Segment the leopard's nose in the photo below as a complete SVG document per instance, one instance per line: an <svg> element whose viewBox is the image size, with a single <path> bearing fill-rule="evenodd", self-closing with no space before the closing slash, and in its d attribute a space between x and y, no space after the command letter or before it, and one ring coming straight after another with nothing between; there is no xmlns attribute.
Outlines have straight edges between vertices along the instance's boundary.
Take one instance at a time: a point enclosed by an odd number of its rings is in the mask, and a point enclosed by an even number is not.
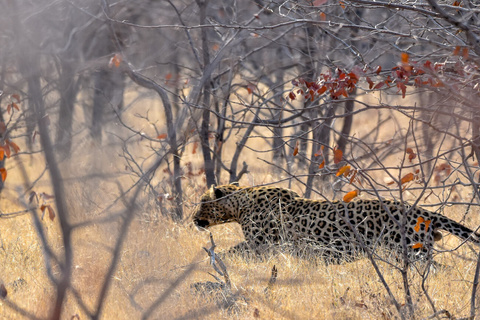
<svg viewBox="0 0 480 320"><path fill-rule="evenodd" d="M195 225L201 228L205 228L209 226L209 224L208 220L203 220L195 219L194 221Z"/></svg>

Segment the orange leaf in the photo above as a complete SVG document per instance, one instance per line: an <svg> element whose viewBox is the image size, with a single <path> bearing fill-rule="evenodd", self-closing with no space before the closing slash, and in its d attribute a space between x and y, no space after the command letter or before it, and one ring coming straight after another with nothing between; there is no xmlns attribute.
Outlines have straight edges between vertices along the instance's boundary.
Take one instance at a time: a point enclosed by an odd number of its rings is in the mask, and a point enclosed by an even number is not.
<svg viewBox="0 0 480 320"><path fill-rule="evenodd" d="M339 149L336 149L335 147L334 152L334 163L337 164L342 160L343 155L343 151Z"/></svg>
<svg viewBox="0 0 480 320"><path fill-rule="evenodd" d="M0 172L2 179L3 183L6 179L7 175L7 171L6 169L2 167L1 169L0 167Z"/></svg>
<svg viewBox="0 0 480 320"><path fill-rule="evenodd" d="M161 140L162 139L166 139L167 137L167 135L168 134L164 133L159 135L158 134L157 139Z"/></svg>
<svg viewBox="0 0 480 320"><path fill-rule="evenodd" d="M425 231L428 231L429 225L431 224L431 220L426 220L425 222L424 220L425 226Z"/></svg>
<svg viewBox="0 0 480 320"><path fill-rule="evenodd" d="M417 220L416 226L414 228L415 231L418 232L420 231L420 224L424 222L425 221L423 217L418 217Z"/></svg>
<svg viewBox="0 0 480 320"><path fill-rule="evenodd" d="M320 163L319 167L320 169L324 168L325 164L325 160L323 160L322 163Z"/></svg>
<svg viewBox="0 0 480 320"><path fill-rule="evenodd" d="M403 178L402 176L401 183L402 184L412 181L414 179L414 175L413 173L410 173L406 174Z"/></svg>
<svg viewBox="0 0 480 320"><path fill-rule="evenodd" d="M404 53L406 52L402 53L401 54L401 62L404 63L408 63L409 61L409 57L408 53Z"/></svg>
<svg viewBox="0 0 480 320"><path fill-rule="evenodd" d="M0 148L0 160L1 162L4 158L4 149L2 148Z"/></svg>
<svg viewBox="0 0 480 320"><path fill-rule="evenodd" d="M410 153L408 158L411 163L412 161L412 160L416 158L416 154L414 153Z"/></svg>
<svg viewBox="0 0 480 320"><path fill-rule="evenodd" d="M320 20L322 21L326 21L326 14L323 12L321 12L319 16L320 16Z"/></svg>
<svg viewBox="0 0 480 320"><path fill-rule="evenodd" d="M343 197L343 201L345 202L349 202L353 199L358 196L358 190L354 190L354 191L349 192Z"/></svg>
<svg viewBox="0 0 480 320"><path fill-rule="evenodd" d="M296 156L298 153L298 145L294 148L293 155L294 156Z"/></svg>
<svg viewBox="0 0 480 320"><path fill-rule="evenodd" d="M121 62L122 62L122 58L119 54L115 54L110 60L108 65L110 69L111 68L115 66L117 68L119 67Z"/></svg>
<svg viewBox="0 0 480 320"><path fill-rule="evenodd" d="M170 74L169 72L165 77L166 81L169 82L167 81L171 80L172 76L171 72Z"/></svg>
<svg viewBox="0 0 480 320"><path fill-rule="evenodd" d="M344 5L343 1L339 1L339 5L340 5L342 9L345 9L345 3Z"/></svg>
<svg viewBox="0 0 480 320"><path fill-rule="evenodd" d="M7 113L10 114L11 112L11 104L8 104L7 107Z"/></svg>
<svg viewBox="0 0 480 320"><path fill-rule="evenodd" d="M412 148L407 148L406 151L407 155L408 154L414 153L413 152Z"/></svg>
<svg viewBox="0 0 480 320"><path fill-rule="evenodd" d="M18 112L20 109L16 103L12 102L12 107L16 109Z"/></svg>
<svg viewBox="0 0 480 320"><path fill-rule="evenodd" d="M423 244L419 243L417 243L411 246L413 247L411 248L416 249L424 247L423 246Z"/></svg>
<svg viewBox="0 0 480 320"><path fill-rule="evenodd" d="M351 167L348 165L346 165L338 169L337 173L336 174L337 177L343 174L343 175L347 176L350 171Z"/></svg>
<svg viewBox="0 0 480 320"><path fill-rule="evenodd" d="M467 59L469 54L468 49L468 47L464 47L462 51L462 55L464 59Z"/></svg>
<svg viewBox="0 0 480 320"><path fill-rule="evenodd" d="M17 144L13 142L8 139L7 138L6 143L13 148L15 154L17 154L20 150L20 149Z"/></svg>

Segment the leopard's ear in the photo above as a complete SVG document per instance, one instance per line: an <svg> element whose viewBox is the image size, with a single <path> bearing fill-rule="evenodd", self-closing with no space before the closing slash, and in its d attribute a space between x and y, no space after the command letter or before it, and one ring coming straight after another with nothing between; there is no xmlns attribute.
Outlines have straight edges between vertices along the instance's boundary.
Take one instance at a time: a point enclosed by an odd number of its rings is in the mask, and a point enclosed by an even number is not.
<svg viewBox="0 0 480 320"><path fill-rule="evenodd" d="M223 189L218 188L213 184L212 184L209 191L210 193L211 199L217 199L222 198L226 195L225 194L222 190Z"/></svg>
<svg viewBox="0 0 480 320"><path fill-rule="evenodd" d="M218 199L222 198L226 195L225 194L222 189L214 187L215 186L212 186L214 194L215 194L215 198Z"/></svg>

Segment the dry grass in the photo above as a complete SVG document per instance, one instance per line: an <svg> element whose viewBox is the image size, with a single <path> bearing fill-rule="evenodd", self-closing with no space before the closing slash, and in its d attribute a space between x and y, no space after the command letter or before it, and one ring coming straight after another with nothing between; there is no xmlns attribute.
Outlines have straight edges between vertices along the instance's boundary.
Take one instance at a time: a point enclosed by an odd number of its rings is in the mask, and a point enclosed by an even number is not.
<svg viewBox="0 0 480 320"><path fill-rule="evenodd" d="M392 319L397 317L396 310L368 259L337 265L325 265L322 261L302 259L280 254L261 261L247 261L233 256L225 260L235 290L248 300L238 300L238 312L230 313L217 307L214 302L194 293L190 287L191 283L215 280L207 273L213 271L202 248L209 245L208 233L197 231L187 218L184 223L175 223L161 216L160 211L146 200L140 204L137 216L129 230L104 308L103 319L137 319L155 303L159 305L152 313L151 319ZM55 288L47 277L42 248L30 216L26 214L13 218L0 220L0 280L5 285L8 292L7 300L0 300L0 319L21 319L27 316L11 308L10 302L38 317L48 317L55 294ZM134 180L125 173L123 159L111 156L119 153L119 148L96 150L89 153L90 160L80 155L64 166L64 177L77 177L91 173L95 168L111 177L67 180L69 212L75 222L112 215L122 211L122 202L103 211L118 195L117 181L125 190ZM118 234L119 218L106 223L98 223L74 230L74 256L73 285L89 310L94 310ZM444 309L457 318L469 315L470 295L476 256L466 246L453 253L438 254L435 260L444 266L428 277L425 285L438 311ZM22 181L15 164L11 163L7 187L2 200L2 212L12 212L24 209L16 200L17 188L15 182ZM412 267L410 275L417 319L427 317L434 312L421 288L421 277ZM222 225L211 229L220 252L242 240L240 229L236 225ZM250 174L241 182L246 185L269 183L278 180L263 163L250 161ZM400 303L405 303L401 274L387 264L379 261L380 271ZM185 181L187 199L186 214L190 214L195 203L205 188L201 179ZM50 244L55 252L61 252L62 244L58 222L44 218L43 223ZM86 316L75 297L70 293L65 304L62 319L69 319L75 315L84 320ZM35 178L42 169L42 160L39 156L25 162L28 172ZM278 280L268 296L264 294L273 264L278 267ZM462 217L464 207L449 208L446 213L457 220ZM201 156L190 154L182 160L200 168ZM453 236L445 236L440 245L450 248L459 243ZM48 181L44 176L37 188L37 192L49 192ZM255 160L260 155L247 149L244 157ZM478 225L478 221L467 221L470 227ZM258 144L257 151L269 147ZM268 159L269 154L260 154L262 158ZM84 146L78 145L81 155ZM126 118L133 123L138 120ZM141 149L137 144L136 151Z"/></svg>

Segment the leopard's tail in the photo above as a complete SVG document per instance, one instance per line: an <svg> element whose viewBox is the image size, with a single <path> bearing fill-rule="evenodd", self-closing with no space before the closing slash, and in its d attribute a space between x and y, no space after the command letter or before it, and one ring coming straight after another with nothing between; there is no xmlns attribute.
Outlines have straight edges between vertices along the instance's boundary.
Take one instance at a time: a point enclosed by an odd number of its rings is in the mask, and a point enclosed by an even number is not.
<svg viewBox="0 0 480 320"><path fill-rule="evenodd" d="M438 237L440 233L436 230L444 230L460 238L474 243L480 246L480 233L474 231L466 227L459 223L444 216L440 216L434 224L434 235L435 241L438 241L436 237ZM441 234L440 237L441 239Z"/></svg>

